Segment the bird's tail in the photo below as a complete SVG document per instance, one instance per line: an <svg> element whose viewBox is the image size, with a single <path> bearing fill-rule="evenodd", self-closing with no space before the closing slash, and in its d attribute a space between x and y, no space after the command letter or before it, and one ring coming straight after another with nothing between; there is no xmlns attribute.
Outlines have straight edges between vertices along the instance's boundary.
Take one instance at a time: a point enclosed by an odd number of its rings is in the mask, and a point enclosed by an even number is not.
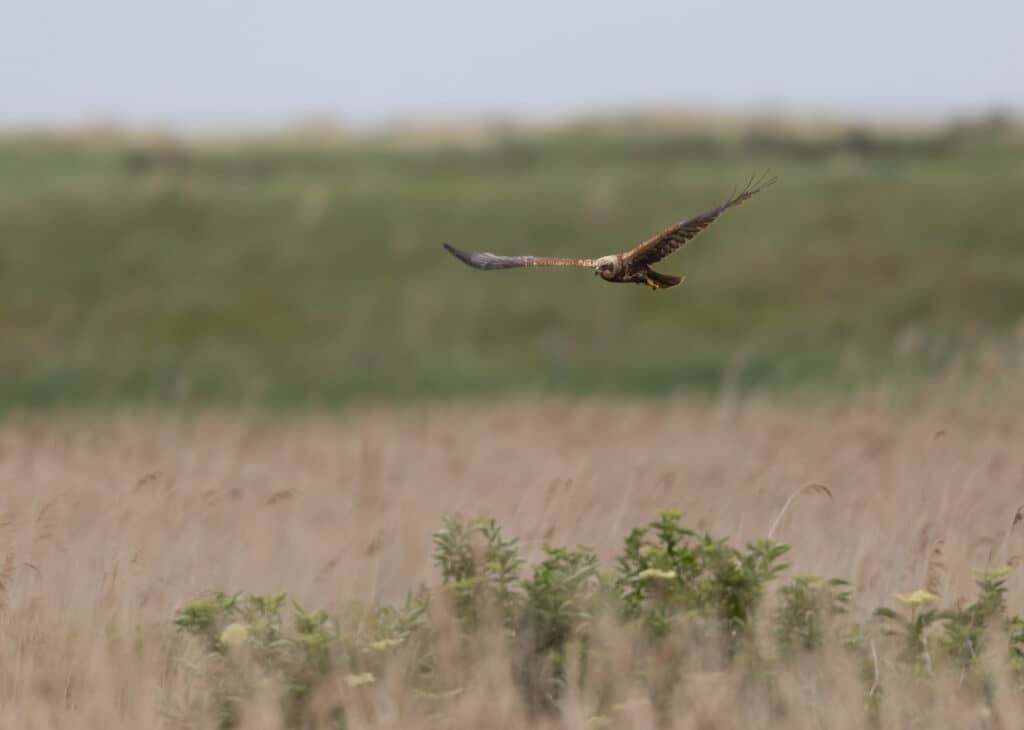
<svg viewBox="0 0 1024 730"><path fill-rule="evenodd" d="M669 288L680 284L686 277L660 273L652 270L647 271L648 282L652 285L652 288L658 289Z"/></svg>

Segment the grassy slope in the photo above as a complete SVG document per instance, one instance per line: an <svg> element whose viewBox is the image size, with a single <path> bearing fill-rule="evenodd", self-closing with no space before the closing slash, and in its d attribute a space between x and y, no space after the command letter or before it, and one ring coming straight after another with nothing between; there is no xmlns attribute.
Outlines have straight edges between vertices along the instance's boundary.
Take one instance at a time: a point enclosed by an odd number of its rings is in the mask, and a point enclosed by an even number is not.
<svg viewBox="0 0 1024 730"><path fill-rule="evenodd" d="M703 136L678 125L644 128L598 124L502 136L484 145L445 143L414 146L395 136L346 142L288 139L230 144L207 141L184 147L115 139L0 139L0 407L145 398L260 399L274 403L341 402L354 396L391 397L541 392L658 394L676 390L710 390L728 381L744 386L817 382L841 386L944 365L954 353L1015 330L1024 311L1024 154L1015 132L969 129L911 141L851 133L823 139L771 134ZM690 276L684 288L656 294L639 287L610 287L579 271L473 273L445 255L439 242L502 252L591 255L624 249L675 220L714 206L752 172L770 165L780 178L777 186L726 216L663 269Z"/></svg>

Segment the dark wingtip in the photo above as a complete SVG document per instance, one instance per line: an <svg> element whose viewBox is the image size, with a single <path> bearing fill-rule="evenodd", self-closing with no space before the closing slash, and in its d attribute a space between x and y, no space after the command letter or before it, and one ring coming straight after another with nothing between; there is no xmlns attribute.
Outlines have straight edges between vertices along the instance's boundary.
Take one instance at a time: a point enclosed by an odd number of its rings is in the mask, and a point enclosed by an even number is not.
<svg viewBox="0 0 1024 730"><path fill-rule="evenodd" d="M468 253L448 244L447 241L441 244L445 250L464 263L471 266L471 258Z"/></svg>
<svg viewBox="0 0 1024 730"><path fill-rule="evenodd" d="M740 203L750 198L762 190L771 186L777 182L777 176L771 174L771 168L767 168L764 172L759 175L753 173L741 191L737 194L734 189L733 193L726 204L727 207Z"/></svg>
<svg viewBox="0 0 1024 730"><path fill-rule="evenodd" d="M778 181L778 177L772 174L770 166L761 175L756 177L753 174L749 183L746 189L754 193L773 185Z"/></svg>

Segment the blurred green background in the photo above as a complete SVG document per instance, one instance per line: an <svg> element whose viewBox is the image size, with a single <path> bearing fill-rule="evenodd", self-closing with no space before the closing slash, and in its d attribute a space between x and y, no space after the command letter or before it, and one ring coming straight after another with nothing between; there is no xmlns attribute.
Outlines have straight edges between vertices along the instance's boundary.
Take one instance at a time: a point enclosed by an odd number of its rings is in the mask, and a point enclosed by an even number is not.
<svg viewBox="0 0 1024 730"><path fill-rule="evenodd" d="M969 363L977 352L995 347L1014 352L1024 330L1024 131L1002 118L989 118L919 129L760 121L725 123L638 115L532 127L505 125L400 129L357 136L309 129L270 137L180 138L102 133L4 135L0 149L0 408L135 402L255 403L272 406L336 405L354 400L538 394L656 396L675 392L716 393L723 389L851 388L887 379L925 376ZM448 256L439 244L514 254L594 256L624 250L674 222L718 205L737 186L770 166L778 184L731 212L659 268L689 276L683 287L663 292L603 283L582 270L474 272Z"/></svg>

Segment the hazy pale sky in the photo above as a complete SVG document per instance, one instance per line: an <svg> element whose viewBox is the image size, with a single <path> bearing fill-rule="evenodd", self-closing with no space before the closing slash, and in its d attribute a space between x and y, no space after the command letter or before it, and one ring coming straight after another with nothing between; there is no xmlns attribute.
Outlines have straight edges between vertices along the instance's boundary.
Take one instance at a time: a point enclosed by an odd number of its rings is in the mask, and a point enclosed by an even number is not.
<svg viewBox="0 0 1024 730"><path fill-rule="evenodd" d="M3 1L0 30L0 126L61 125L100 120L192 128L277 125L317 117L362 124L427 115L500 114L552 116L600 108L691 105L714 108L766 107L876 116L914 116L1024 108L1024 0L864 0L682 1L635 0L617 3L588 0L489 2L466 0L353 2L185 0L157 3L140 0Z"/></svg>

